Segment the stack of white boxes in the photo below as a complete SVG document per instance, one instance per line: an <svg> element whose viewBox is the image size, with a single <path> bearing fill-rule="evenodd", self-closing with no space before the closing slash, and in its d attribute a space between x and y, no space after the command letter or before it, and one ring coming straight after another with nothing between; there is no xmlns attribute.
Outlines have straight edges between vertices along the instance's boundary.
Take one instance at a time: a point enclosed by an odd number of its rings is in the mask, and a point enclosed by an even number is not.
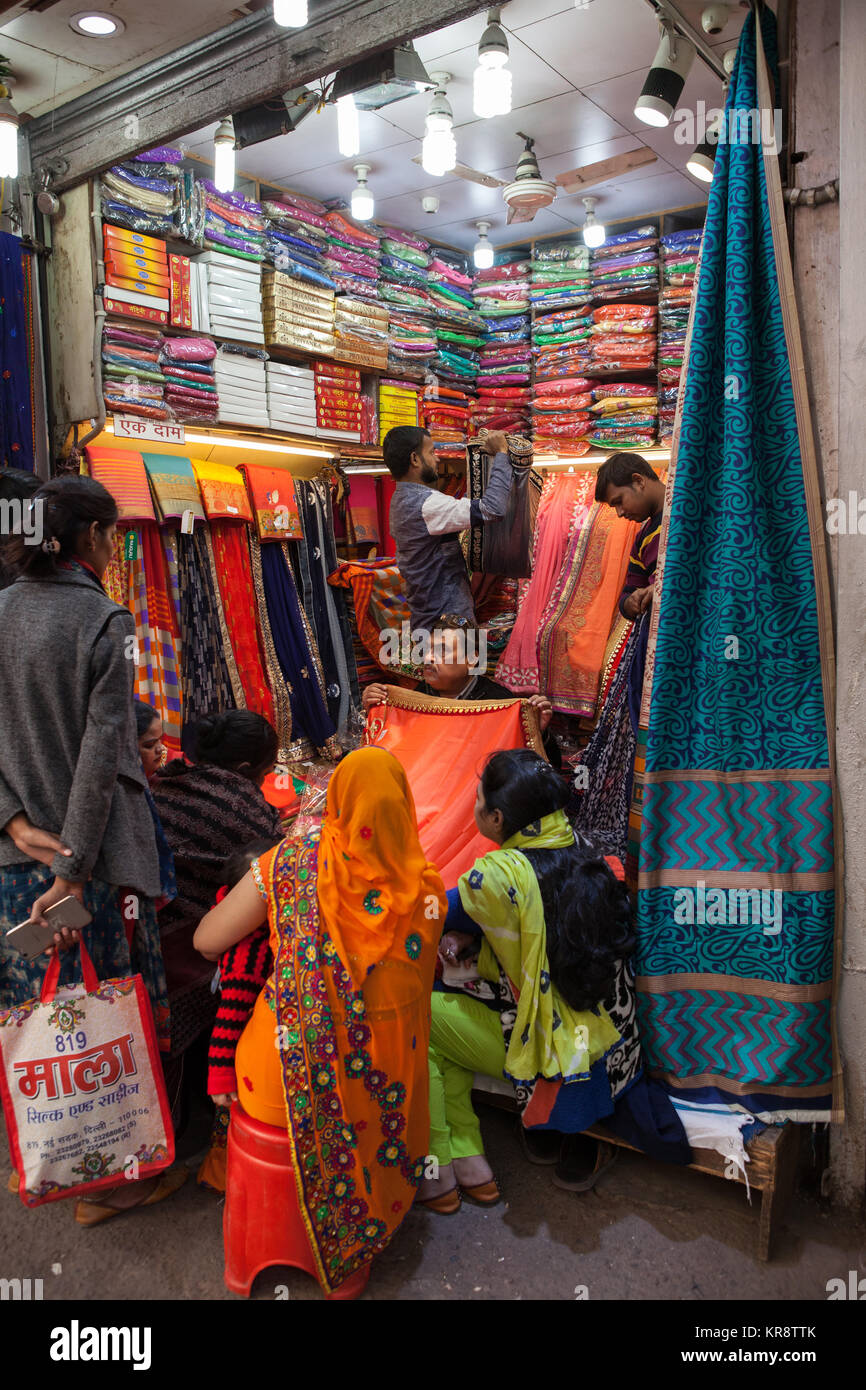
<svg viewBox="0 0 866 1390"><path fill-rule="evenodd" d="M264 330L262 314L262 264L208 250L193 261L198 277L197 322L192 326L215 336L253 345L264 345Z"/></svg>
<svg viewBox="0 0 866 1390"><path fill-rule="evenodd" d="M269 428L267 383L265 369L266 364L263 359L230 351L223 345L218 350L215 362L215 377L219 400L219 422L245 425L257 428Z"/></svg>
<svg viewBox="0 0 866 1390"><path fill-rule="evenodd" d="M311 369L270 360L267 364L267 403L271 428L286 432L315 436L317 431L314 377Z"/></svg>

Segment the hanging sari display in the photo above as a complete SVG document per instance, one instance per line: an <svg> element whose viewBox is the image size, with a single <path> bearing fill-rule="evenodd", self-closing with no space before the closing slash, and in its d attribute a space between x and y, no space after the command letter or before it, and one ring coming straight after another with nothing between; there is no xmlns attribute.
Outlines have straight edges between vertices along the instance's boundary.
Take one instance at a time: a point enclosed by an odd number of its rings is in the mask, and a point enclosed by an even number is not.
<svg viewBox="0 0 866 1390"><path fill-rule="evenodd" d="M275 725L274 702L265 673L259 642L256 604L251 572L246 528L234 521L211 521L210 538L213 560L213 576L221 598L229 646L233 653L242 688L245 707L258 713Z"/></svg>
<svg viewBox="0 0 866 1390"><path fill-rule="evenodd" d="M135 555L129 560L132 608L136 626L137 652L134 691L136 698L155 707L163 721L163 741L172 757L180 754L183 700L177 654L177 633L158 526L145 523L132 533L135 538Z"/></svg>
<svg viewBox="0 0 866 1390"><path fill-rule="evenodd" d="M386 702L368 711L366 742L392 751L405 768L416 806L420 840L430 860L437 865L447 888L454 887L460 875L470 869L476 858L490 851L491 843L476 829L473 812L479 774L487 755L502 749L528 747L545 757L535 711L525 700L457 701L388 686Z"/></svg>
<svg viewBox="0 0 866 1390"><path fill-rule="evenodd" d="M291 714L291 737L295 740L306 738L318 749L324 749L334 734L334 730L302 621L298 597L285 545L262 545L260 552L262 581L270 631L276 657L288 696Z"/></svg>
<svg viewBox="0 0 866 1390"><path fill-rule="evenodd" d="M607 640L625 578L636 524L619 518L609 506L591 501L588 512L577 520L570 537L560 573L542 615L538 636L539 689L548 695L556 711L589 718L595 710Z"/></svg>
<svg viewBox="0 0 866 1390"><path fill-rule="evenodd" d="M26 288L22 257L29 257L19 238L5 232L0 232L0 361L0 466L32 472L35 466L35 454L33 380L30 361L32 338L29 299Z"/></svg>
<svg viewBox="0 0 866 1390"><path fill-rule="evenodd" d="M518 578L530 575L530 552L532 537L532 524L529 481L532 458L532 444L518 436L507 436L508 454L512 469L512 480L505 515L481 526L470 528L469 561L471 570ZM484 495L493 459L483 446L483 439L471 440L467 448L468 494L471 499L479 499Z"/></svg>
<svg viewBox="0 0 866 1390"><path fill-rule="evenodd" d="M183 693L184 729L190 728L203 716L236 708L228 661L234 661L230 647L226 650L224 646L218 605L203 528L196 528L192 535L178 535L178 560L181 600L181 678Z"/></svg>
<svg viewBox="0 0 866 1390"><path fill-rule="evenodd" d="M585 469L575 474L548 474L545 480L538 511L531 559L532 577L521 592L516 620L507 646L496 669L496 678L516 693L531 693L539 690L538 640L542 617L562 567L569 535L577 517L585 516L589 509L595 478L594 471Z"/></svg>
<svg viewBox="0 0 866 1390"><path fill-rule="evenodd" d="M367 546L377 546L379 538L379 525L377 501L376 477L352 476L347 502L347 507L355 543Z"/></svg>
<svg viewBox="0 0 866 1390"><path fill-rule="evenodd" d="M104 486L114 499L118 508L118 521L120 525L157 521L143 458L140 453L120 448L88 445L85 449L85 457L89 474Z"/></svg>
<svg viewBox="0 0 866 1390"><path fill-rule="evenodd" d="M834 792L832 638L823 527L776 155L757 141L719 142L709 200L680 424L669 481L644 694L645 764L640 841L637 977L641 1030L647 1062L675 1093L693 1101L732 1101L766 1119L820 1120L841 1114L840 1072L833 1048L831 1002L834 956ZM763 6L759 33L753 12L746 16L727 102L727 126L750 113L772 114L776 84L776 18Z"/></svg>
<svg viewBox="0 0 866 1390"><path fill-rule="evenodd" d="M312 624L324 671L328 713L337 730L346 722L351 706L361 704L345 595L327 583L327 578L337 567L336 545L334 540L329 486L322 478L296 482L296 495L304 539L298 550L303 586L303 604Z"/></svg>
<svg viewBox="0 0 866 1390"><path fill-rule="evenodd" d="M142 452L142 457L161 522L179 521L188 512L195 520L204 521L205 515L196 478L190 459L169 455Z"/></svg>

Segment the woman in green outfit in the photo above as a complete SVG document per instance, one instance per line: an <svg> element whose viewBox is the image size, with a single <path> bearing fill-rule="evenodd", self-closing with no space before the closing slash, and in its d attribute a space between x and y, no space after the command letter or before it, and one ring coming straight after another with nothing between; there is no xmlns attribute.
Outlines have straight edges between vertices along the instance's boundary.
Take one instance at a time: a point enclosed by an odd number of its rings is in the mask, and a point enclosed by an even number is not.
<svg viewBox="0 0 866 1390"><path fill-rule="evenodd" d="M576 838L562 808L569 792L549 764L529 749L496 753L488 760L479 784L474 817L479 830L500 847L478 860L449 895L449 911L440 948L444 979L433 995L430 1064L431 1155L438 1161L438 1176L424 1180L418 1199L441 1215L458 1211L461 1195L487 1206L501 1198L484 1154L479 1123L470 1103L474 1072L511 1080L524 1128L576 1136L614 1109L607 1059L624 1041L601 1002L610 992L620 963L635 947L627 891L606 862ZM593 1150L592 1179L600 1171Z"/></svg>

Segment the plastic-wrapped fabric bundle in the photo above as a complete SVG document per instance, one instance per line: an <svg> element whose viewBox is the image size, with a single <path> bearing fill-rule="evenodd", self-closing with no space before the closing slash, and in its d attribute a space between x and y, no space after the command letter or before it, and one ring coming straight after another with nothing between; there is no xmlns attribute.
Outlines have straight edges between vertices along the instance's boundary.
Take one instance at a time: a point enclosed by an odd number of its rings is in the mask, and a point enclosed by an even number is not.
<svg viewBox="0 0 866 1390"><path fill-rule="evenodd" d="M389 236L384 237L381 243L381 249L384 254L413 265L420 269L426 271L430 263L430 258L426 251L420 249L395 234L393 237Z"/></svg>
<svg viewBox="0 0 866 1390"><path fill-rule="evenodd" d="M575 242L561 242L536 246L534 260L538 262L569 262L586 269L589 263L589 251L585 245Z"/></svg>

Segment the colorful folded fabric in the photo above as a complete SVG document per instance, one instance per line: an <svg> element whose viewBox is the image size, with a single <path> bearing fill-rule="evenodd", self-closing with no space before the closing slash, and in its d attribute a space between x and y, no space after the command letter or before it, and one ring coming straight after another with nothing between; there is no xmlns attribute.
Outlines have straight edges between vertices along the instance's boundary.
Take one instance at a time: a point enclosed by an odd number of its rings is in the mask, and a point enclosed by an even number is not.
<svg viewBox="0 0 866 1390"><path fill-rule="evenodd" d="M244 476L255 519L258 536L261 541L278 541L303 539L303 532L296 502L293 477L287 469L262 465L240 464L240 470Z"/></svg>
<svg viewBox="0 0 866 1390"><path fill-rule="evenodd" d="M185 512L192 512L195 519L205 521L205 514L191 461L187 458L164 454L142 452L142 457L154 496L160 520L165 522L182 518Z"/></svg>
<svg viewBox="0 0 866 1390"><path fill-rule="evenodd" d="M156 515L149 485L147 471L141 454L131 449L87 445L84 451L89 474L108 490L117 504L120 523L137 523L143 521L156 521Z"/></svg>
<svg viewBox="0 0 866 1390"><path fill-rule="evenodd" d="M253 516L242 473L236 467L212 462L192 459L192 465L200 490L205 512L208 520L229 519L252 522Z"/></svg>

